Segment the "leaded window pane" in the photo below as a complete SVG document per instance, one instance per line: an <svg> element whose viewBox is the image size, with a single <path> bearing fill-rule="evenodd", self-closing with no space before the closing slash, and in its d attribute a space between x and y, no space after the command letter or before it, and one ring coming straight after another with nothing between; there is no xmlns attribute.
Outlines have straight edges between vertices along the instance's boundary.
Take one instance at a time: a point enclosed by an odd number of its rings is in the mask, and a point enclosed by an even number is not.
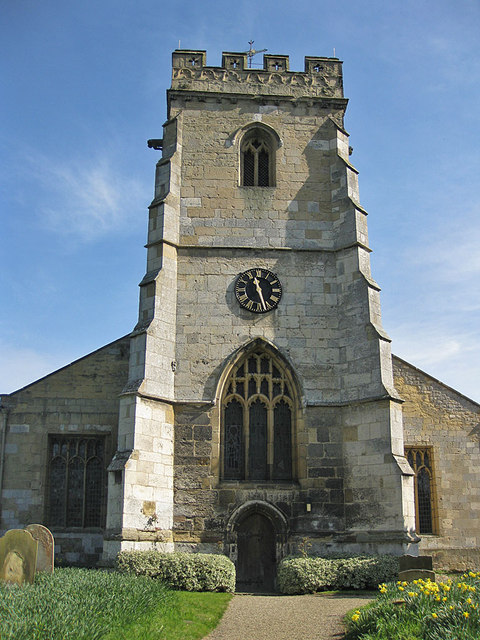
<svg viewBox="0 0 480 640"><path fill-rule="evenodd" d="M268 397L269 393L269 389L268 380L267 378L263 378L261 382L260 393Z"/></svg>
<svg viewBox="0 0 480 640"><path fill-rule="evenodd" d="M249 475L251 480L267 480L267 407L258 399L250 405L249 416Z"/></svg>
<svg viewBox="0 0 480 640"><path fill-rule="evenodd" d="M260 362L260 372L263 374L268 374L269 372L269 359L265 357L263 357Z"/></svg>
<svg viewBox="0 0 480 640"><path fill-rule="evenodd" d="M286 371L275 364L272 357L264 351L257 350L248 354L233 371L231 379L226 381L225 402L223 416L223 475L225 479L260 481L291 479L293 467L292 446L292 415L291 400L287 401L288 385ZM238 399L232 399L232 393L248 402L246 407Z"/></svg>
<svg viewBox="0 0 480 640"><path fill-rule="evenodd" d="M418 504L419 526L419 533L429 534L433 532L432 525L431 492L430 475L424 466L418 473L417 477L418 493Z"/></svg>
<svg viewBox="0 0 480 640"><path fill-rule="evenodd" d="M291 431L291 411L289 406L286 402L282 400L274 407L274 455L273 478L282 480L291 479L292 473L292 454Z"/></svg>
<svg viewBox="0 0 480 640"><path fill-rule="evenodd" d="M76 456L69 461L68 468L67 495L67 509L66 518L67 526L78 527L82 527L83 517L84 493L84 462L80 458Z"/></svg>
<svg viewBox="0 0 480 640"><path fill-rule="evenodd" d="M50 441L49 487L49 512L48 521L51 526L62 527L80 527L101 526L103 517L104 473L104 441L103 437L53 436Z"/></svg>
<svg viewBox="0 0 480 640"><path fill-rule="evenodd" d="M98 527L101 523L102 480L103 470L103 461L98 457L93 457L87 462L86 469L85 504L85 521L84 523L86 527Z"/></svg>
<svg viewBox="0 0 480 640"><path fill-rule="evenodd" d="M406 457L412 468L415 473L415 496L416 528L418 533L423 534L431 534L435 533L434 509L434 489L431 450L427 447L410 447L406 449Z"/></svg>
<svg viewBox="0 0 480 640"><path fill-rule="evenodd" d="M425 451L424 454L424 461L423 459L424 465L425 467L430 468L430 465L428 451Z"/></svg>
<svg viewBox="0 0 480 640"><path fill-rule="evenodd" d="M225 409L225 435L224 458L224 474L226 478L233 479L243 479L243 409L241 404L238 400L234 400L229 403Z"/></svg>
<svg viewBox="0 0 480 640"><path fill-rule="evenodd" d="M66 463L65 458L55 457L50 464L50 493L49 497L50 511L50 516L49 521L52 526L63 526L64 522L66 501L65 487L66 483ZM57 442L54 450L59 452L60 448Z"/></svg>
<svg viewBox="0 0 480 640"><path fill-rule="evenodd" d="M258 154L258 186L269 186L269 156L267 151L261 150Z"/></svg>
<svg viewBox="0 0 480 640"><path fill-rule="evenodd" d="M254 175L255 157L253 152L249 150L246 150L243 155L243 186L254 186Z"/></svg>

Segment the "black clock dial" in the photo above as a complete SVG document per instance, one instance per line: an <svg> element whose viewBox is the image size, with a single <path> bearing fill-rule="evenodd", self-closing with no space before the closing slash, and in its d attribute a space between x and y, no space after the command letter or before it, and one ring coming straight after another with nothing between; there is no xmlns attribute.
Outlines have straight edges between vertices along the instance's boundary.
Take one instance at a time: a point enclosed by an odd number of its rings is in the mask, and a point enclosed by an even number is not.
<svg viewBox="0 0 480 640"><path fill-rule="evenodd" d="M235 285L235 294L238 301L241 306L250 311L256 313L265 313L274 309L278 306L282 293L281 283L276 275L268 270L260 268L252 268L239 275Z"/></svg>

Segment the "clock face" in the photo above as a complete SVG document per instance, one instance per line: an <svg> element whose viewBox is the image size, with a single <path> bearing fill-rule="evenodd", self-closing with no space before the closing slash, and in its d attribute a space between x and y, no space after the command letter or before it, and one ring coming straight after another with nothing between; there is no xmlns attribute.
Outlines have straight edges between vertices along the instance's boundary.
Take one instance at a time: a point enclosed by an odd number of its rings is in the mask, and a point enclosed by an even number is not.
<svg viewBox="0 0 480 640"><path fill-rule="evenodd" d="M282 293L282 288L279 280L275 274L268 270L260 268L252 268L239 275L235 284L235 294L238 301L241 306L250 311L256 313L265 313L274 309L278 306Z"/></svg>

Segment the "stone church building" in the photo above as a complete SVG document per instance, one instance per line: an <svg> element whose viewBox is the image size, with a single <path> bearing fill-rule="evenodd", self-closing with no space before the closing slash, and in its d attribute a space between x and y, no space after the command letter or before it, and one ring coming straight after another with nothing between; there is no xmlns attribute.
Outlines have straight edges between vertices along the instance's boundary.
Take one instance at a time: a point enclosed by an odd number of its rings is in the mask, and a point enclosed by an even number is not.
<svg viewBox="0 0 480 640"><path fill-rule="evenodd" d="M181 550L224 553L235 561L240 586L272 586L275 564L307 538L312 552L429 553L438 567L478 565L480 540L480 405L391 354L390 339L382 326L379 289L370 271L367 214L359 203L357 171L350 161L340 60L306 56L304 72L290 71L288 56L264 55L263 69L249 68L246 54L224 53L221 67L207 66L205 51L175 50L164 137L148 144L162 153L156 167L155 196L149 207L146 273L141 281L138 323L130 334L9 395L1 396L0 494L3 530L40 522L53 529L58 556L66 562L109 563L123 549Z"/></svg>

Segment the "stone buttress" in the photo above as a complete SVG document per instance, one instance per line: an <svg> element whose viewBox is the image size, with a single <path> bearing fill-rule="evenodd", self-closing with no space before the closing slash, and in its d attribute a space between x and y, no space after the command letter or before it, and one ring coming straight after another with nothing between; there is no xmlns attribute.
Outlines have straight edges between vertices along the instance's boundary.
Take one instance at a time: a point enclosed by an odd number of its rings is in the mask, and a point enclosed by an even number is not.
<svg viewBox="0 0 480 640"><path fill-rule="evenodd" d="M401 401L394 389L389 339L382 327L378 285L371 277L366 212L359 204L357 170L350 164L348 135L343 127L347 100L343 97L342 64L337 58L306 57L304 72L290 71L288 56L264 55L264 69L248 68L247 54L223 53L221 67L206 66L206 52L178 50L173 53L172 87L168 92L168 119L164 126L162 158L157 163L154 199L149 209L147 271L140 285L139 321L131 336L129 380L121 396L118 448L109 469L109 491L105 560L122 549L149 548L226 552L238 563L248 526L272 528L276 561L307 538L315 551L390 552L397 554L415 550L412 472L404 457ZM239 275L248 271L276 274L283 294L268 312L263 300L252 303L261 313L241 306L234 292ZM244 413L234 474L228 472L227 409L236 397ZM264 468L259 474L251 444L255 428L252 405L255 400L268 413ZM289 453L284 476L274 470L279 449L275 422L280 402L288 417L288 433L281 450ZM281 387L282 399L268 398L261 381ZM237 390L243 381L253 386L250 397Z"/></svg>

